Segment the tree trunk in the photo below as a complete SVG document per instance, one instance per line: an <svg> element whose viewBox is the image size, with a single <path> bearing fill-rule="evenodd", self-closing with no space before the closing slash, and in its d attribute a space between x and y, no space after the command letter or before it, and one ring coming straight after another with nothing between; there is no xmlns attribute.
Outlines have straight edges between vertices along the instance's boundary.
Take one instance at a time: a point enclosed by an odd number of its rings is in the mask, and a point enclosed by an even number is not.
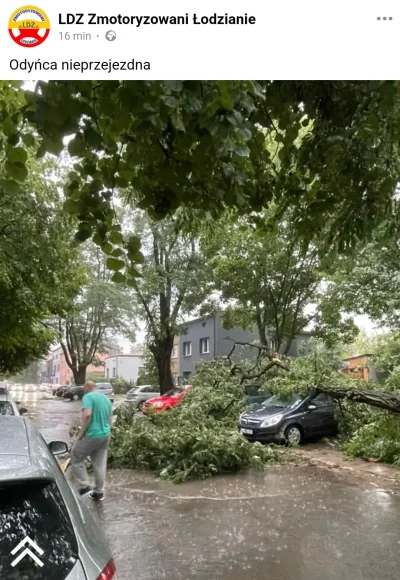
<svg viewBox="0 0 400 580"><path fill-rule="evenodd" d="M350 387L327 387L317 387L316 390L329 394L333 399L343 399L358 403L362 403L398 414L400 414L400 396L387 392L363 389L354 389Z"/></svg>
<svg viewBox="0 0 400 580"><path fill-rule="evenodd" d="M157 370L159 379L160 391L161 395L174 388L174 384L171 369L171 356L173 344L173 337L167 337L167 338L155 344L149 346L156 362Z"/></svg>
<svg viewBox="0 0 400 580"><path fill-rule="evenodd" d="M257 307L256 310L256 322L259 335L259 340L261 345L264 346L268 347L268 341L266 335L266 331L265 326L262 321L261 312L259 307Z"/></svg>
<svg viewBox="0 0 400 580"><path fill-rule="evenodd" d="M87 365L83 366L79 365L78 369L73 368L72 370L74 378L75 384L76 385L83 386L86 380L86 373Z"/></svg>

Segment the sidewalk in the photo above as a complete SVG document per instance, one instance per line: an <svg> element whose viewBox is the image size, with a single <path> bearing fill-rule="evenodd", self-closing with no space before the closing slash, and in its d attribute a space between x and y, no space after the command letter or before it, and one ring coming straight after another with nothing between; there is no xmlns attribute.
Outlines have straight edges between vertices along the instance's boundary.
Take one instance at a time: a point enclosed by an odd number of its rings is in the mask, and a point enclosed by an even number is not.
<svg viewBox="0 0 400 580"><path fill-rule="evenodd" d="M372 460L370 461L359 458L352 460L347 459L341 451L329 447L325 444L321 443L315 443L296 449L295 452L299 455L310 465L326 468L328 469L346 471L358 477L368 477L371 483L382 483L386 482L395 486L396 491L400 491L400 468Z"/></svg>

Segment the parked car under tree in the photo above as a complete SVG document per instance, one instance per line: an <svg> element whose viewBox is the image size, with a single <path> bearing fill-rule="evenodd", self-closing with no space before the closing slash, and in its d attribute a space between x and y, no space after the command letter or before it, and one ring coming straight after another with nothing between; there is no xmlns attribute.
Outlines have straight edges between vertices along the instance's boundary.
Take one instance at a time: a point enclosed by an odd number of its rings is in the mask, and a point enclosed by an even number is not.
<svg viewBox="0 0 400 580"><path fill-rule="evenodd" d="M335 408L333 399L326 394L315 392L307 396L293 395L286 399L274 396L263 402L257 409L246 411L239 417L239 432L249 440L269 443L283 441L299 444L307 439L316 439L328 436L335 436L338 431L338 425L335 416Z"/></svg>
<svg viewBox="0 0 400 580"><path fill-rule="evenodd" d="M142 386L132 388L128 392L126 396L126 401L127 403L135 405L139 410L143 410L143 406L147 400L155 398L159 396L160 390L159 385L140 385Z"/></svg>

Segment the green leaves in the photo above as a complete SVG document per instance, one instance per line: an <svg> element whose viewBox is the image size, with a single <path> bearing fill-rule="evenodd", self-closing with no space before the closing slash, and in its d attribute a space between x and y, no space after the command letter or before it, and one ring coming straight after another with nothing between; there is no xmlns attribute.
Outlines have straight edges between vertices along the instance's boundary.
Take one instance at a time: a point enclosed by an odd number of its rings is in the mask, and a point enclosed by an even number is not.
<svg viewBox="0 0 400 580"><path fill-rule="evenodd" d="M123 238L122 234L118 231L113 230L113 231L110 232L109 238L111 243L116 244L120 244L123 242Z"/></svg>
<svg viewBox="0 0 400 580"><path fill-rule="evenodd" d="M34 136L30 133L25 133L23 134L22 135L22 140L27 147L33 147L35 144L35 140Z"/></svg>
<svg viewBox="0 0 400 580"><path fill-rule="evenodd" d="M60 154L64 148L64 145L62 139L58 139L48 138L47 137L42 140L41 148L50 153L56 156L60 155Z"/></svg>
<svg viewBox="0 0 400 580"><path fill-rule="evenodd" d="M21 147L9 147L6 154L7 160L5 164L5 169L8 174L17 181L22 183L26 180L28 173L27 169L25 164L27 160L27 153L25 149Z"/></svg>
<svg viewBox="0 0 400 580"><path fill-rule="evenodd" d="M28 171L26 167L23 163L17 162L13 162L7 161L4 166L5 170L12 178L21 183L25 181L28 175Z"/></svg>
<svg viewBox="0 0 400 580"><path fill-rule="evenodd" d="M64 211L69 214L72 215L78 214L79 210L79 206L78 202L72 199L68 199L64 202L63 207Z"/></svg>
<svg viewBox="0 0 400 580"><path fill-rule="evenodd" d="M1 179L0 182L0 189L4 192L8 193L12 195L17 195L19 192L20 186L17 182L10 179Z"/></svg>
<svg viewBox="0 0 400 580"><path fill-rule="evenodd" d="M84 140L79 136L77 136L68 143L68 151L72 157L81 157L85 154L86 148L86 144Z"/></svg>
<svg viewBox="0 0 400 580"><path fill-rule="evenodd" d="M125 267L125 262L122 260L118 260L120 259L109 257L106 261L107 268L111 270L116 271L120 270Z"/></svg>
<svg viewBox="0 0 400 580"><path fill-rule="evenodd" d="M115 272L112 277L112 281L119 284L120 283L125 283L126 281L126 276L119 272Z"/></svg>
<svg viewBox="0 0 400 580"><path fill-rule="evenodd" d="M230 207L242 215L261 211L272 201L295 210L296 235L306 240L324 231L327 242L345 249L366 236L374 225L389 217L400 165L399 140L400 82L359 82L181 81L154 81L147 83L112 81L62 81L40 82L34 93L0 80L0 124L9 146L6 171L17 182L26 180L25 157L21 141L28 148L39 142L38 158L48 152L59 156L65 139L74 136L68 143L68 154L80 161L75 168L78 175L77 188L68 181L64 187L80 204L79 221L105 224L108 235L118 221L111 199L117 189L133 188L140 207L159 220L171 215L181 207L210 212L216 217ZM317 196L309 190L317 182L321 194ZM92 195L93 191L101 195L101 204L96 204Z"/></svg>
<svg viewBox="0 0 400 580"><path fill-rule="evenodd" d="M237 431L237 417L245 409L244 391L237 377L230 375L230 368L221 360L201 365L189 391L185 395L183 402L167 413L156 414L148 421L139 421L133 420L132 414L121 406L118 410L110 448L110 462L115 467L140 469L153 471L161 477L179 483L191 479L202 479L226 472L235 472L249 468L260 469L277 461L277 453L273 448L247 442ZM147 369L151 370L150 364L146 364Z"/></svg>
<svg viewBox="0 0 400 580"><path fill-rule="evenodd" d="M21 147L15 147L13 148L9 148L7 152L7 160L12 163L16 163L25 164L27 160L27 153L25 149Z"/></svg>

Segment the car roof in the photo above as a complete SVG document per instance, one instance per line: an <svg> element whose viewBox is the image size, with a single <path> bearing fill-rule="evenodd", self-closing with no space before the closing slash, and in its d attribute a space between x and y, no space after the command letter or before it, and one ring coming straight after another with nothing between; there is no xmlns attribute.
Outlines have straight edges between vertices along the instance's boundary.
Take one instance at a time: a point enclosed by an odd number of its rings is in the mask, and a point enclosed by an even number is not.
<svg viewBox="0 0 400 580"><path fill-rule="evenodd" d="M0 421L0 481L21 480L42 478L47 479L54 479L54 465L51 460L51 456L37 428L26 418L15 416L1 416Z"/></svg>

